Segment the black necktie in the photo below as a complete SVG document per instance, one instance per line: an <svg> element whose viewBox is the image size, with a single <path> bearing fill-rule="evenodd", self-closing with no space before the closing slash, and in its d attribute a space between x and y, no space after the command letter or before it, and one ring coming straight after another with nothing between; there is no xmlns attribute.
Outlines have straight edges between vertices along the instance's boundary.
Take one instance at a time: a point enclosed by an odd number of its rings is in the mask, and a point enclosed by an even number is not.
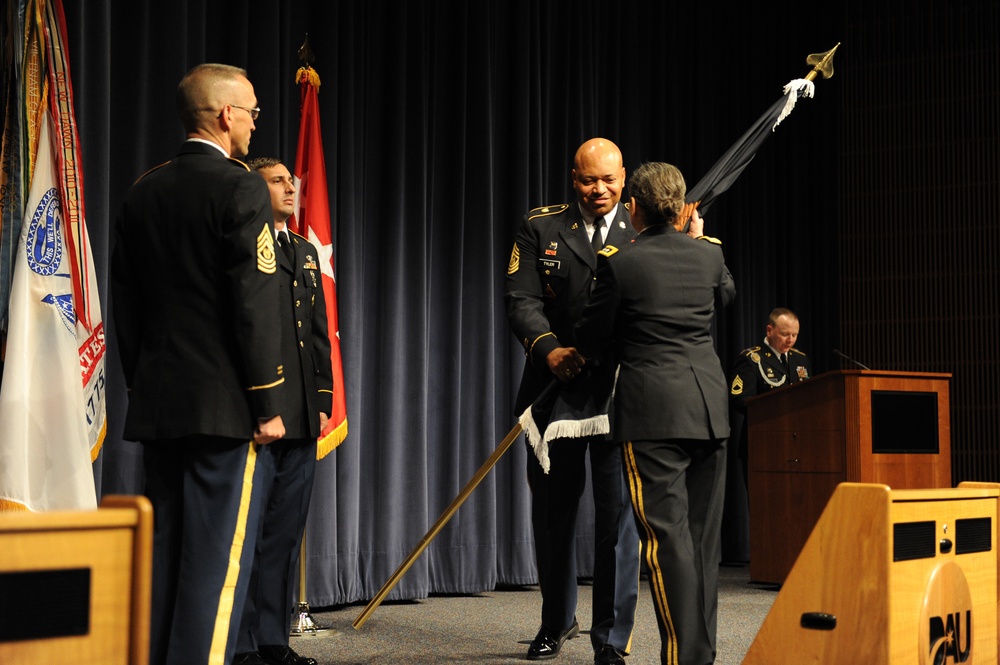
<svg viewBox="0 0 1000 665"><path fill-rule="evenodd" d="M594 219L594 229L591 241L595 254L605 247L605 244L602 238L602 228L605 221L603 216L599 216Z"/></svg>
<svg viewBox="0 0 1000 665"><path fill-rule="evenodd" d="M790 369L789 367L787 353L786 354L782 354L781 359L781 363L785 372L786 376L790 374Z"/></svg>
<svg viewBox="0 0 1000 665"><path fill-rule="evenodd" d="M287 232L282 231L278 233L278 245L281 247L290 263L294 263L294 250Z"/></svg>

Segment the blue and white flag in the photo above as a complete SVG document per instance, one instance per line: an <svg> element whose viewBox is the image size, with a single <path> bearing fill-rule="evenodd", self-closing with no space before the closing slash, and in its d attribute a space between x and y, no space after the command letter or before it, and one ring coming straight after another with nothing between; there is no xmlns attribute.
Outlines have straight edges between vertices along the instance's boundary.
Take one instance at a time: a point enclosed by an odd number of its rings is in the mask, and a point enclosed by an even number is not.
<svg viewBox="0 0 1000 665"><path fill-rule="evenodd" d="M51 140L51 121L47 109L41 125L37 156L15 260L11 293L8 338L0 395L0 510L25 510L36 511L97 508L91 453L99 448L104 435L104 367L105 345L99 302L91 304L91 331L79 324L73 299L72 255L67 249L67 228L63 218ZM98 293L91 266L88 293L94 301ZM89 239L83 235L89 257Z"/></svg>

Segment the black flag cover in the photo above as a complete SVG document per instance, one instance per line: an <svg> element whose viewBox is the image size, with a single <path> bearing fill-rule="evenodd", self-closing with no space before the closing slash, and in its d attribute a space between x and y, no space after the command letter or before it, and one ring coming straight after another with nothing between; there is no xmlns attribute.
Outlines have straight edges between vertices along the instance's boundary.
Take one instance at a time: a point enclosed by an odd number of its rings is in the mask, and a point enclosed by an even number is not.
<svg viewBox="0 0 1000 665"><path fill-rule="evenodd" d="M730 188L750 162L762 144L793 109L799 97L814 97L814 80L819 73L829 79L833 74L832 58L840 43L825 53L812 54L807 57L807 64L815 65L805 78L792 80L783 89L783 94L739 139L688 192L685 206L681 213L682 226L686 226L695 208L702 215L716 198ZM527 439L545 472L549 471L548 442L558 438L583 438L610 433L608 413L612 394L594 394L588 387L588 372L555 391L547 389L518 419Z"/></svg>
<svg viewBox="0 0 1000 665"><path fill-rule="evenodd" d="M784 86L782 95L722 156L712 167L688 192L686 199L687 204L680 217L686 223L695 208L703 215L714 200L721 194L727 191L749 164L762 144L778 126L792 111L799 97L814 97L814 80L818 73L829 79L833 74L832 57L839 45L826 52L807 56L807 64L815 65L804 79L794 79Z"/></svg>

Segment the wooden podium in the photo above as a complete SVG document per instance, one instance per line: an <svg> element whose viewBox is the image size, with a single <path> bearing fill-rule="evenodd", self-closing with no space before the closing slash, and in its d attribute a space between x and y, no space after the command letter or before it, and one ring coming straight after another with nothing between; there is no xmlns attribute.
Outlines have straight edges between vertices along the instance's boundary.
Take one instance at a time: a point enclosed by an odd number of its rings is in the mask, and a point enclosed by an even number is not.
<svg viewBox="0 0 1000 665"><path fill-rule="evenodd" d="M951 488L949 384L950 374L861 370L844 370L825 373L811 380L770 391L747 400L749 501L750 521L750 578L756 582L782 584L839 482L880 483L896 489Z"/></svg>
<svg viewBox="0 0 1000 665"><path fill-rule="evenodd" d="M780 590L742 665L800 665L804 663L868 663L890 665L997 665L997 625L998 575L997 539L1000 483L962 483L956 489L894 490L879 484L846 483L839 485Z"/></svg>
<svg viewBox="0 0 1000 665"><path fill-rule="evenodd" d="M72 663L76 665L144 665L149 662L149 646L153 517L152 504L143 496L106 496L97 510L0 513L0 665L27 665Z"/></svg>

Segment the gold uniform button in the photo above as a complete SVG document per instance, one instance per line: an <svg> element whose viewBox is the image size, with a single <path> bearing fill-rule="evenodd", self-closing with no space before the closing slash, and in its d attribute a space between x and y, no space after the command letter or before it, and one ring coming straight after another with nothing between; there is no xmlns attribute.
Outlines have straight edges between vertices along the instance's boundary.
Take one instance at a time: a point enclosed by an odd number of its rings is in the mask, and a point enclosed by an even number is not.
<svg viewBox="0 0 1000 665"><path fill-rule="evenodd" d="M297 287L298 283L297 284L297 280L293 280L293 286Z"/></svg>
<svg viewBox="0 0 1000 665"><path fill-rule="evenodd" d="M302 323L301 321L297 321L297 325L300 329L302 327Z"/></svg>
<svg viewBox="0 0 1000 665"><path fill-rule="evenodd" d="M300 340L299 342L299 346L303 348L304 348L304 342Z"/></svg>

